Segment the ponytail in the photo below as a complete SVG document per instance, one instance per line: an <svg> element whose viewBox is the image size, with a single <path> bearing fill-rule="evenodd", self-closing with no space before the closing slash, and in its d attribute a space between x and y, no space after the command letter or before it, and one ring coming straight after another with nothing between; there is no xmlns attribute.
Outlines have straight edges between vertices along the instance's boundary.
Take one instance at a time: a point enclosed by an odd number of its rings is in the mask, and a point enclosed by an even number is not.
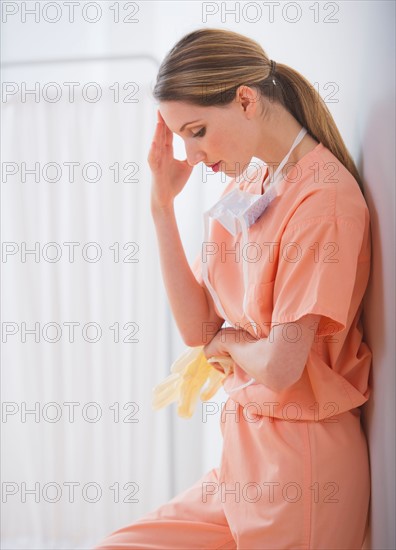
<svg viewBox="0 0 396 550"><path fill-rule="evenodd" d="M362 181L355 164L349 153L332 116L326 104L320 95L314 87L306 78L297 71L286 65L280 63L276 63L276 70L273 76L277 84L273 86L278 89L274 96L294 117L301 125L305 127L310 135L332 152L335 157L340 161L353 176L356 180L363 193L363 188Z"/></svg>

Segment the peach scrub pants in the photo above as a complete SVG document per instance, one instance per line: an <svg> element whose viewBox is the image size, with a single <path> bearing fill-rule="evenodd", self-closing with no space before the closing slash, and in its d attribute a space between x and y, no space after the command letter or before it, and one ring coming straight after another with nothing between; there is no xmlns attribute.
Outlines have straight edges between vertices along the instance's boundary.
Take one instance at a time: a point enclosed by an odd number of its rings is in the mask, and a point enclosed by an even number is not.
<svg viewBox="0 0 396 550"><path fill-rule="evenodd" d="M361 549L364 541L370 494L370 476L367 444L360 420L361 409L356 408L321 421L294 421L290 412L285 419L256 414L259 408L245 407L229 398L221 411L221 429L223 440L221 467L210 470L193 485L139 520L115 531L95 546L95 550L115 549L174 550L238 549L253 550L317 549L332 550Z"/></svg>

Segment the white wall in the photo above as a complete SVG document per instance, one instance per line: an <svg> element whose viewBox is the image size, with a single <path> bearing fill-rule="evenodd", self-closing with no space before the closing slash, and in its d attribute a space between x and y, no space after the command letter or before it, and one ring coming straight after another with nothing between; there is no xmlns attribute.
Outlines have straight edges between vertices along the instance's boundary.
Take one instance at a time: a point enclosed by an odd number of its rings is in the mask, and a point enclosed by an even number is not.
<svg viewBox="0 0 396 550"><path fill-rule="evenodd" d="M364 324L368 343L373 352L372 397L364 407L364 417L370 450L372 485L372 502L370 531L368 539L373 549L392 549L396 547L395 538L395 361L396 354L395 345L395 199L395 78L394 63L395 39L394 35L395 5L392 1L370 7L367 13L373 33L362 56L364 60L358 70L360 84L357 104L359 108L355 123L359 143L358 167L364 178L365 194L371 215L373 252L372 261L372 273L365 301L365 315Z"/></svg>
<svg viewBox="0 0 396 550"><path fill-rule="evenodd" d="M373 252L371 277L365 303L365 325L367 341L373 351L373 394L365 410L365 422L369 440L372 477L372 497L371 524L366 546L373 549L390 549L396 547L395 530L395 432L395 321L394 317L395 275L394 259L395 243L395 107L394 35L395 5L393 1L363 1L307 2L276 2L273 22L269 18L269 13L262 2L206 2L146 2L138 4L137 24L115 24L107 11L99 24L89 24L80 20L71 25L63 22L53 25L40 21L40 34L36 24L23 24L23 39L15 43L15 32L20 23L17 18L11 18L3 28L3 60L83 56L118 53L150 53L160 60L179 37L192 30L203 26L228 28L247 35L258 41L272 59L291 65L316 84L323 98L329 100L332 91L335 102L327 103L343 137L363 176L365 193L371 214ZM194 192L191 186L176 201L180 231L188 256L192 260L202 236L201 213L214 201L223 185L220 181L202 188L202 198L193 221L183 210ZM198 422L194 426L200 433L205 451L201 468L205 471L218 463L221 447L218 423L212 422L204 430ZM175 472L182 470L197 451L190 424L182 421L176 424L177 433L188 443L177 447L175 455ZM177 489L188 485L198 471L189 471L186 477L179 478L176 484ZM183 347L175 326L173 344L175 353ZM215 12L204 20L203 13L205 7ZM293 22L298 6L300 18ZM224 400L224 394L218 393L218 401ZM18 80L18 73L13 70L13 77ZM319 19L315 22L315 5Z"/></svg>

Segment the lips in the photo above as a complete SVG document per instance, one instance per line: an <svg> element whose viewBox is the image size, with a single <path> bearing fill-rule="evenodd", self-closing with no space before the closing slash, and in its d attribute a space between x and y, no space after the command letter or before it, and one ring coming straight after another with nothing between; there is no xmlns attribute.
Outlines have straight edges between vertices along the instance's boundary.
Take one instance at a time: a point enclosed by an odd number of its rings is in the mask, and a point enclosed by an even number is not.
<svg viewBox="0 0 396 550"><path fill-rule="evenodd" d="M218 162L214 164L210 165L209 165L212 169L215 173L216 172L220 169L219 168L221 161Z"/></svg>

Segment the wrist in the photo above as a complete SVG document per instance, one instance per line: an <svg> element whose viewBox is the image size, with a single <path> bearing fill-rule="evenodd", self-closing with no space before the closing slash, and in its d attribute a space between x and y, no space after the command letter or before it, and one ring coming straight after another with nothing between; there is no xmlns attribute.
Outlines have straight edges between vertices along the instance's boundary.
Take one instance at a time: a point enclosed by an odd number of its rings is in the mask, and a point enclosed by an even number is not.
<svg viewBox="0 0 396 550"><path fill-rule="evenodd" d="M225 352L231 355L237 353L238 354L248 351L250 348L245 347L249 344L255 344L258 340L252 336L249 332L241 328L225 327L227 328L221 329L227 333L223 335L221 343Z"/></svg>
<svg viewBox="0 0 396 550"><path fill-rule="evenodd" d="M154 200L151 200L151 212L153 216L154 217L168 214L174 212L174 204L172 200L170 203L162 204L161 204Z"/></svg>
<svg viewBox="0 0 396 550"><path fill-rule="evenodd" d="M241 340L240 330L233 327L224 327L221 331L220 339L219 342L219 346L223 354L227 354L231 355L235 349L239 344Z"/></svg>

